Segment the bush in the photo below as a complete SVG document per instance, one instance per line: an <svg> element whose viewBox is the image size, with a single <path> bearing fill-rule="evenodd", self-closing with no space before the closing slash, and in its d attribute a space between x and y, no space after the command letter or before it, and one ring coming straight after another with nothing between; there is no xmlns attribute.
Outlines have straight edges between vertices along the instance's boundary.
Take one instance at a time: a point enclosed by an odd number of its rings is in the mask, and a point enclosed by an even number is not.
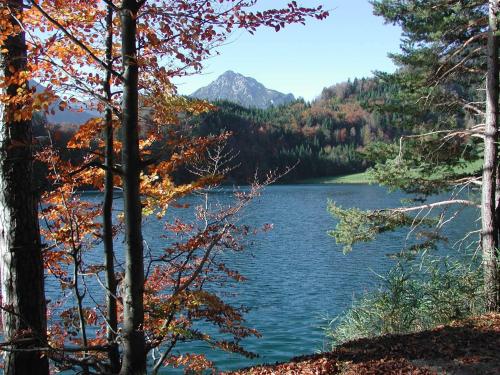
<svg viewBox="0 0 500 375"><path fill-rule="evenodd" d="M394 268L382 279L382 283L378 290L364 295L354 303L352 307L343 314L332 320L326 329L326 335L334 347L348 341L364 337L371 337L387 334L404 334L429 329L441 324L479 314L484 311L482 292L482 273L480 264L471 257L458 258L432 256L428 255L419 259L400 259Z"/></svg>

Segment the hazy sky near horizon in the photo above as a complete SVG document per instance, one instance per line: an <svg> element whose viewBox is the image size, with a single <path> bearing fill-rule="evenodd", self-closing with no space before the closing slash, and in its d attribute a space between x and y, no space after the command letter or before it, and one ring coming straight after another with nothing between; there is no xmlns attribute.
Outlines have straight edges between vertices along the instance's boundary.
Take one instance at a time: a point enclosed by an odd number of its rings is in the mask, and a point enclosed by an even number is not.
<svg viewBox="0 0 500 375"><path fill-rule="evenodd" d="M203 73L175 80L181 94L189 94L201 87L207 85L228 69L254 78L269 88L311 100L320 94L323 88L350 78L371 76L374 70L393 71L395 67L387 56L389 52L399 52L401 30L397 27L385 24L382 18L372 14L372 6L368 0L303 0L297 2L304 6L323 4L324 8L330 10L330 17L324 21L310 20L304 25L291 25L278 32L270 29L258 29L254 35L241 31L236 32L227 44L218 49L220 54L205 61ZM259 0L259 9L274 8L285 5L288 1L276 0Z"/></svg>

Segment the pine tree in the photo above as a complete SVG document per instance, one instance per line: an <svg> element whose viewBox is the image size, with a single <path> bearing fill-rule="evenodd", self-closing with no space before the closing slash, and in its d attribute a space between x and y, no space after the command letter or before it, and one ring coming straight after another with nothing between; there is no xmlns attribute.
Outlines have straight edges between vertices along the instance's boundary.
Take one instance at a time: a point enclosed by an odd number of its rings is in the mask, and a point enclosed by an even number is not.
<svg viewBox="0 0 500 375"><path fill-rule="evenodd" d="M379 74L379 78L398 90L379 108L381 112L392 113L392 119L406 131L398 143L371 145L365 153L376 164L373 173L377 181L392 188L416 194L419 203L392 209L364 212L357 210L344 210L334 204L329 205L331 212L341 220L331 235L350 249L355 242L372 240L379 233L405 226L413 227L416 222L427 227L421 238L406 250L414 251L435 246L441 237L437 231L429 231L437 223L427 218L415 220L415 213L443 208L450 210L464 206L478 207L476 200L452 195L452 188L482 185L483 222L482 239L486 305L492 310L498 310L498 289L497 250L498 226L495 216L495 183L498 164L495 145L498 109L498 50L496 38L497 20L495 10L488 23L489 9L497 9L499 2L446 0L416 1L379 0L373 2L375 13L384 17L386 21L401 26L403 31L402 52L391 56L400 69L394 74ZM439 202L421 204L430 194L450 193L450 198ZM486 72L489 76L486 88L486 107L483 96ZM477 167L472 171L468 170L472 164ZM484 161L485 168L478 167ZM486 116L486 130L483 124Z"/></svg>

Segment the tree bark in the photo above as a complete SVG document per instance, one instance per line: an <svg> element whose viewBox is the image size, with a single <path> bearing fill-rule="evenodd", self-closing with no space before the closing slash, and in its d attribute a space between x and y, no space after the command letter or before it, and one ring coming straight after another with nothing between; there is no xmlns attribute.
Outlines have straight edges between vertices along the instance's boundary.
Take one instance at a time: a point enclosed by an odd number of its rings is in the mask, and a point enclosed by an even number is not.
<svg viewBox="0 0 500 375"><path fill-rule="evenodd" d="M500 0L489 0L489 26L487 50L487 61L486 114L485 135L481 214L482 220L482 236L481 240L483 261L486 305L489 311L499 311L499 293L498 254L498 223L496 219L496 178L497 158L498 120L499 78L498 53L499 49L498 42L498 23L497 19L500 5Z"/></svg>
<svg viewBox="0 0 500 375"><path fill-rule="evenodd" d="M107 319L107 340L110 347L108 354L111 373L115 374L120 371L120 359L116 337L118 327L117 310L117 284L114 267L113 226L112 212L113 204L114 174L112 169L114 161L113 115L111 105L112 98L111 85L112 73L108 68L104 82L104 88L105 94L108 104L105 113L105 129L104 133L105 141L105 165L107 166L105 174L104 199L103 208L103 240L105 256L106 282L107 293L106 297ZM106 23L107 32L106 43L106 64L111 67L112 63L113 31L113 8L110 3L107 8Z"/></svg>
<svg viewBox="0 0 500 375"><path fill-rule="evenodd" d="M146 355L145 340L143 328L144 318L143 300L144 282L143 247L141 220L142 211L139 186L140 178L140 162L138 128L138 74L136 40L137 25L136 21L139 5L136 0L124 0L120 12L122 32L122 53L124 77L122 107L122 152L125 229L125 252L126 262L125 269L124 290L123 357L121 371L122 375L146 374Z"/></svg>
<svg viewBox="0 0 500 375"><path fill-rule="evenodd" d="M21 350L46 346L46 305L44 291L44 275L39 228L37 214L37 202L33 180L32 137L32 121L13 117L28 103L13 104L0 103L0 249L2 296L3 340L12 343L11 351L5 353L4 374L9 375L20 374L29 374L44 375L49 373L47 357L37 350ZM20 32L9 36L0 50L0 81L7 80L19 72L25 71L27 67L27 53L24 33ZM0 9L8 7L10 13L21 19L23 0L9 0L0 4ZM6 94L10 97L16 97L18 90L23 90L19 83L10 82L6 88L0 88L0 94ZM8 21L13 27L18 27L16 19L11 15ZM16 344L19 339L24 343Z"/></svg>

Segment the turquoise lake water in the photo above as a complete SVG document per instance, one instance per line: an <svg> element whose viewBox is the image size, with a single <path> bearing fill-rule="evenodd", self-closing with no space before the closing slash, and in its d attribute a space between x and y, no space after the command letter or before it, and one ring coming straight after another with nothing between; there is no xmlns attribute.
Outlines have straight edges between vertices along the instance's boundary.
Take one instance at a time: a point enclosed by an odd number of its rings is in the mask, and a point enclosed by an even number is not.
<svg viewBox="0 0 500 375"><path fill-rule="evenodd" d="M207 353L208 358L215 361L217 368L223 370L240 368L260 363L272 363L286 360L297 355L314 353L327 347L323 330L327 317L332 318L351 306L354 297L376 287L379 281L377 274L382 274L390 268L393 262L387 255L399 251L405 241L407 231L383 234L375 242L358 245L352 253L344 255L341 248L326 232L335 227L335 221L326 210L328 198L345 207L355 207L370 209L398 206L404 195L400 193L388 194L385 188L368 185L347 185L280 185L268 187L261 196L243 212L241 222L256 227L269 223L273 223L273 230L253 237L244 252L223 254L225 263L249 279L231 290L230 300L237 305L245 305L251 309L246 316L248 326L255 328L262 334L262 338L251 338L243 341L243 345L247 350L257 353L259 357L252 360L222 352L213 351L201 344L188 343L180 345L177 351L200 352ZM144 223L144 236L153 252L165 246L161 236L163 224L155 220L149 220ZM461 239L469 229L476 216L474 209L466 209L447 232L451 239ZM209 196L211 200L225 202L229 196L228 189ZM171 215L187 216L186 210L172 210ZM441 251L450 252L454 240ZM98 194L87 199L93 200L102 199ZM116 209L120 208L122 200L116 199ZM196 197L186 199L195 205ZM116 241L119 252L120 241Z"/></svg>

